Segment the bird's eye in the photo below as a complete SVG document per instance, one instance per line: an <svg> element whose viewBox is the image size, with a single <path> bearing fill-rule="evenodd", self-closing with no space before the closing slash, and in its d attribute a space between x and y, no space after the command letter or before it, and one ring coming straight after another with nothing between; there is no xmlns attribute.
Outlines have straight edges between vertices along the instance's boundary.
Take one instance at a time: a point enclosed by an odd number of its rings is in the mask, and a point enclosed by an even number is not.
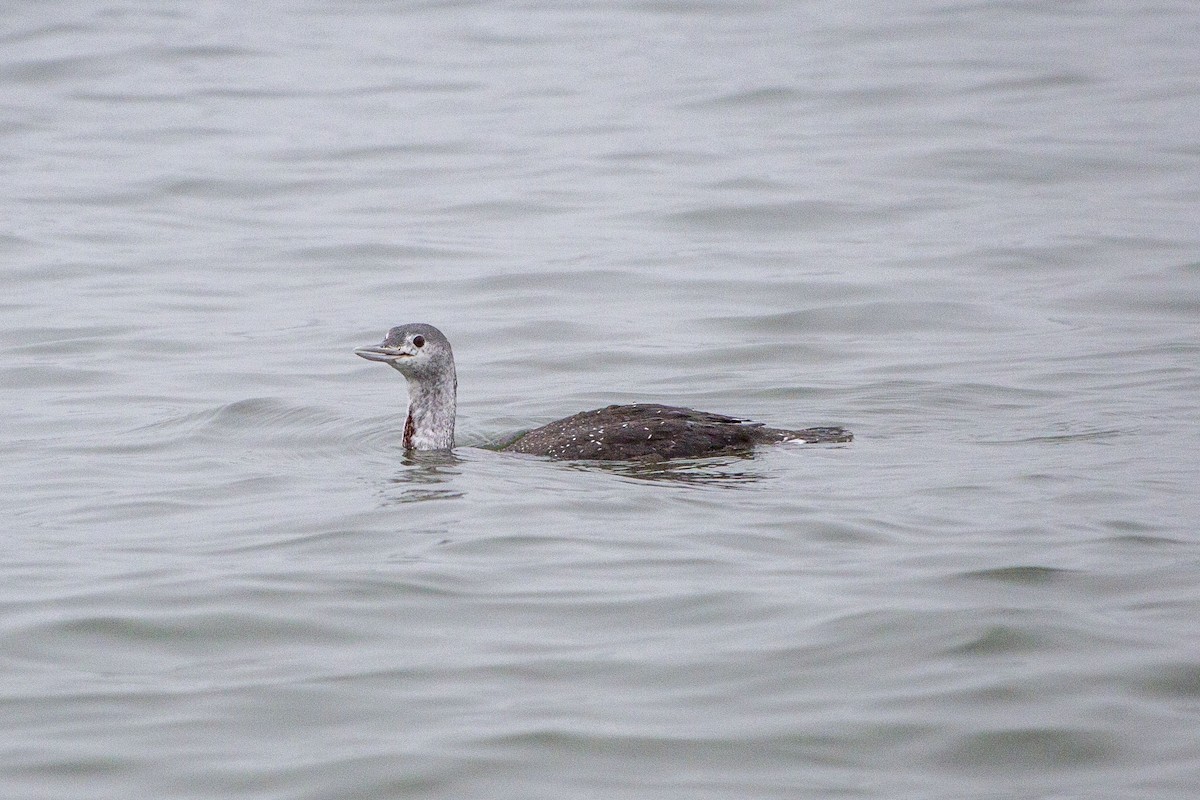
<svg viewBox="0 0 1200 800"><path fill-rule="evenodd" d="M420 348L424 346L425 342L425 337L418 335L413 338L412 342L415 347Z"/></svg>

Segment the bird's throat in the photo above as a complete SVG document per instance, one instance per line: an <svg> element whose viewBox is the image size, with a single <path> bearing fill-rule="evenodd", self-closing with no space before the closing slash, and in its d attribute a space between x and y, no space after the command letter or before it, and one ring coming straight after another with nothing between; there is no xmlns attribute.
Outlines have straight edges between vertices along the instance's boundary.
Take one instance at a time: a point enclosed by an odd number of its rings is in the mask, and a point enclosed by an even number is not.
<svg viewBox="0 0 1200 800"><path fill-rule="evenodd" d="M449 380L433 385L409 381L409 406L404 428L403 445L408 450L447 450L453 448L456 407L456 383L452 373Z"/></svg>
<svg viewBox="0 0 1200 800"><path fill-rule="evenodd" d="M403 437L403 447L406 449L413 449L413 441L415 433L415 424L414 417L411 410L409 410L406 420Z"/></svg>

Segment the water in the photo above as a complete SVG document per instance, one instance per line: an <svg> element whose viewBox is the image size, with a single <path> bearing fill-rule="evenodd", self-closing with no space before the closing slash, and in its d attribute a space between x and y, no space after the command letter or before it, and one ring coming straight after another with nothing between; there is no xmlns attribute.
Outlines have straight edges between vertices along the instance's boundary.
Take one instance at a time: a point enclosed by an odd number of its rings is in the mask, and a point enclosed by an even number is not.
<svg viewBox="0 0 1200 800"><path fill-rule="evenodd" d="M2 484L5 488L0 605L0 793L6 798L1010 798L1192 798L1200 781L1200 437L1196 409L1200 388L1200 15L1190 3L926 3L692 3L27 4L8 10L2 32ZM678 403L788 426L845 425L858 436L849 447L772 447L752 457L638 470L551 463L488 451L487 443L584 408L634 400ZM351 355L402 321L434 322L454 341L460 379L459 447L451 457L406 458L398 444L405 393L399 375Z"/></svg>

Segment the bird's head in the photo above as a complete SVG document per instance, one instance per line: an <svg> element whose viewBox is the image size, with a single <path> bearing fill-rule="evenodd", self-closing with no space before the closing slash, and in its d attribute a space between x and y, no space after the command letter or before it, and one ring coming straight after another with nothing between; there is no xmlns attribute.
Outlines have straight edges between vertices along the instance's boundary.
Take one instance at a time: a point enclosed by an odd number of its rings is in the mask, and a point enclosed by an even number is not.
<svg viewBox="0 0 1200 800"><path fill-rule="evenodd" d="M438 329L428 324L412 323L391 328L383 342L378 345L355 348L355 354L365 359L388 364L403 374L406 378L420 382L435 382L453 371L453 355L449 341Z"/></svg>

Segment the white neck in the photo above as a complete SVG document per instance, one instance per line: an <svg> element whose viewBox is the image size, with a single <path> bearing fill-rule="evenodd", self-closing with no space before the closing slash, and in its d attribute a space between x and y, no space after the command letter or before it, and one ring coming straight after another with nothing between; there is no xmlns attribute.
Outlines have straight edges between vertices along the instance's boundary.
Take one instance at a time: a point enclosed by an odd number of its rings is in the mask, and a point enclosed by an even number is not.
<svg viewBox="0 0 1200 800"><path fill-rule="evenodd" d="M452 368L438 383L425 383L410 379L408 383L409 393L409 403L404 435L404 447L417 450L443 450L453 448L456 407L456 378Z"/></svg>

